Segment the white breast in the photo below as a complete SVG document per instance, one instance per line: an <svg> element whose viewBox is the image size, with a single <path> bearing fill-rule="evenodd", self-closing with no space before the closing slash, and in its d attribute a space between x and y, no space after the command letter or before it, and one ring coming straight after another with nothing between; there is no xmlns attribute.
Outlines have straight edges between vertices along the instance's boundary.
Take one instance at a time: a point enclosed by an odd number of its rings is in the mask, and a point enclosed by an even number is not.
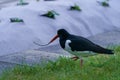
<svg viewBox="0 0 120 80"><path fill-rule="evenodd" d="M69 45L71 42L71 40L66 40L65 45L65 50L74 55L78 56L79 57L83 57L81 56L85 57L94 55L97 54L89 51L72 51L70 46Z"/></svg>
<svg viewBox="0 0 120 80"><path fill-rule="evenodd" d="M66 40L65 45L65 50L67 51L71 51L71 47L69 45L71 42L71 40Z"/></svg>

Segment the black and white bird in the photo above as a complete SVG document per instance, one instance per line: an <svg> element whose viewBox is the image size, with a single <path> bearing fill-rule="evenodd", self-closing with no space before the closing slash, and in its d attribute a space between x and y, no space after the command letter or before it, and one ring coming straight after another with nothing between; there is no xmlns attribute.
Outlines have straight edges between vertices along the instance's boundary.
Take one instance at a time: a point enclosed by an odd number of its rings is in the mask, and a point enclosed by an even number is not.
<svg viewBox="0 0 120 80"><path fill-rule="evenodd" d="M113 51L114 50L106 49L98 45L83 37L74 35L69 33L64 29L60 29L57 31L57 35L47 44L50 44L51 43L59 37L59 42L61 47L65 50L74 55L75 55L75 56L71 58L75 60L80 59L80 61L81 67L83 62L82 58L83 56L87 56L97 54L114 54ZM85 53L82 51L91 51L86 53Z"/></svg>

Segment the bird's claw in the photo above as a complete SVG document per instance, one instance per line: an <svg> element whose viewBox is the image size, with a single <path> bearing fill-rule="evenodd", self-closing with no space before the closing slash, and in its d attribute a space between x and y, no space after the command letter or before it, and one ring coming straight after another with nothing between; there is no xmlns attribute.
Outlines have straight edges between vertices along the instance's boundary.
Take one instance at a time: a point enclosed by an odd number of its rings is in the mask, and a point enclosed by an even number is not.
<svg viewBox="0 0 120 80"><path fill-rule="evenodd" d="M73 59L75 61L79 59L79 57L75 56L70 59Z"/></svg>

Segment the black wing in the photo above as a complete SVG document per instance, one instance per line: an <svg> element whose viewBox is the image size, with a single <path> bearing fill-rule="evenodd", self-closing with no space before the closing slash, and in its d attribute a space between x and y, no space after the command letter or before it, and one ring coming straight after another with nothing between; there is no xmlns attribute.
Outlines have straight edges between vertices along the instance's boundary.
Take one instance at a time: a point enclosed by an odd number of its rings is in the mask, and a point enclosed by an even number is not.
<svg viewBox="0 0 120 80"><path fill-rule="evenodd" d="M71 41L71 43L69 44L72 50L75 51L73 50L78 51L89 51L91 47L93 47L95 44L89 40L83 37L77 36L72 35L72 36L69 37L69 38Z"/></svg>
<svg viewBox="0 0 120 80"><path fill-rule="evenodd" d="M71 41L71 43L69 44L73 52L74 51L91 51L99 53L102 53L113 54L112 50L106 49L94 43L86 38L78 36L71 35L69 38Z"/></svg>

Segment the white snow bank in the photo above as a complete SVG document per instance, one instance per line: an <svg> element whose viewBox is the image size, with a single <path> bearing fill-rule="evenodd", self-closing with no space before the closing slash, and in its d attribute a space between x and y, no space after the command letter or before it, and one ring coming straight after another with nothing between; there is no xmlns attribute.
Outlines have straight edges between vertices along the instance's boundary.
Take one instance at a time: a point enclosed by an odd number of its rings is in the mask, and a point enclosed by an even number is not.
<svg viewBox="0 0 120 80"><path fill-rule="evenodd" d="M44 44L48 43L51 38L55 35L57 30L61 28L65 28L66 29L71 33L78 35L80 35L86 37L92 36L103 32L109 31L120 28L120 4L119 6L120 0L111 0L109 1L110 7L104 7L99 4L98 4L96 0L70 0L66 1L62 0L57 0L59 1L45 1L35 2L31 1L28 6L12 6L8 8L4 8L0 10L0 55L3 55L16 52L23 51L23 50L36 48L37 46L33 44L33 41L39 41L40 44ZM56 16L56 19L50 19L39 15L46 13L49 10L53 10L60 14L59 16ZM10 18L14 18L12 17L17 17L23 19L24 21L24 23L10 23ZM80 7L82 10L81 12L77 11L71 11L69 10L70 6L75 4L75 3L80 6ZM54 44L58 43L57 40Z"/></svg>

